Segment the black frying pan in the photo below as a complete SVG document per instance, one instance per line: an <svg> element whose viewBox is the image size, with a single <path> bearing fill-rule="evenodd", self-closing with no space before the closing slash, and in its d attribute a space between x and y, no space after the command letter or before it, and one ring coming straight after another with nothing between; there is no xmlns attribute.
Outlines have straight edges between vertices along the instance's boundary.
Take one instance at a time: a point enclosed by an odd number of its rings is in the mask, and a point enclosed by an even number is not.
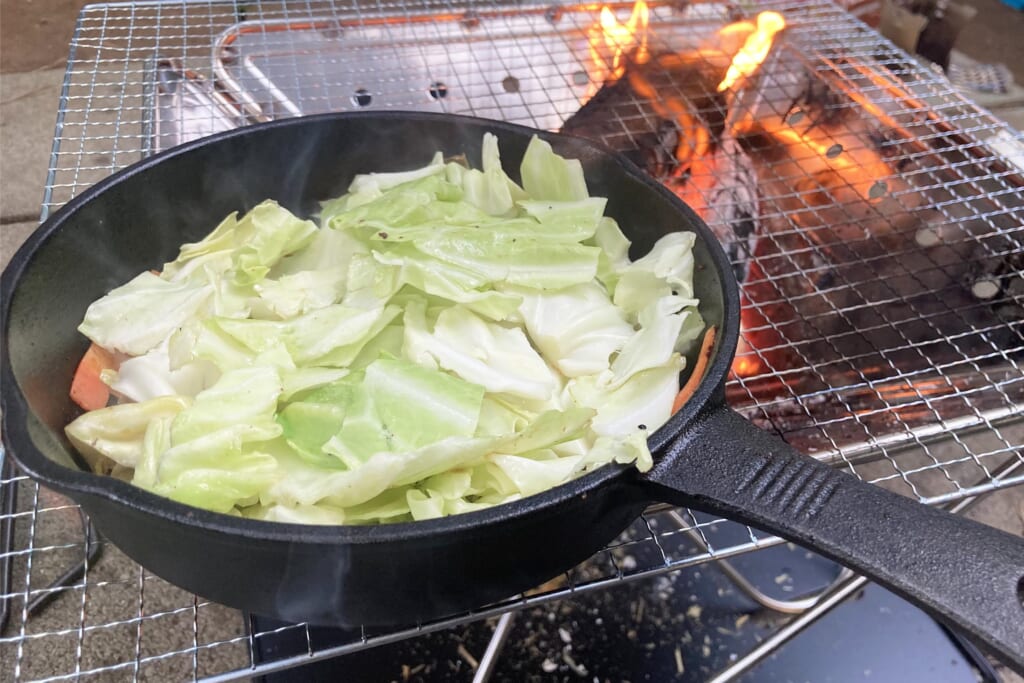
<svg viewBox="0 0 1024 683"><path fill-rule="evenodd" d="M45 223L16 254L2 277L2 396L4 444L28 474L79 502L111 541L155 574L212 600L272 617L326 624L409 623L475 607L528 589L583 560L623 530L652 499L699 508L772 531L856 569L970 635L1024 669L1024 540L922 505L821 465L754 427L725 407L723 386L736 347L739 311L738 289L726 259L710 231L690 209L628 162L583 140L543 133L559 153L582 160L592 194L609 197L607 209L633 241L636 254L647 252L659 235L687 229L697 234L695 286L704 318L720 330L713 356L695 397L650 439L657 466L643 477L631 469L612 465L550 491L492 509L432 521L368 527L320 527L262 522L212 513L169 501L120 481L85 472L62 430L77 413L66 392L87 342L75 329L89 303L138 273L172 259L181 243L199 239L229 213L273 197L294 211L311 214L318 200L342 193L356 172L399 170L426 163L436 149L478 160L483 132L497 133L506 167L516 169L533 130L491 121L414 113L371 113L316 116L250 127L188 144L134 165L81 194Z"/></svg>

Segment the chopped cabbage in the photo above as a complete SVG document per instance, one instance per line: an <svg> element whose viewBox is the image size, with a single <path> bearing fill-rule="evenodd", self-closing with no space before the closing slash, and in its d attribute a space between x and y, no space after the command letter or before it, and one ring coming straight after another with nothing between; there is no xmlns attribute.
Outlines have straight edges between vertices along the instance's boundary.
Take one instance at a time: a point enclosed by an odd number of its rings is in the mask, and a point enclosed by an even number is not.
<svg viewBox="0 0 1024 683"><path fill-rule="evenodd" d="M171 282L149 272L143 272L126 284L113 290L108 294L88 307L79 331L98 345L110 350L133 356L143 355L192 318L213 293L212 285L200 282Z"/></svg>
<svg viewBox="0 0 1024 683"><path fill-rule="evenodd" d="M561 158L539 137L529 144L516 181L502 168L498 140L489 134L483 140L481 170L436 156L422 169L357 175L345 195L323 203L318 223L300 219L270 200L241 216L232 214L199 242L186 244L160 274L145 272L91 305L79 329L95 343L117 354L121 365L100 375L121 403L81 415L66 428L69 438L95 469L127 468L135 485L194 506L260 520L310 524L360 524L417 520L472 511L530 496L609 463L634 464L643 471L653 466L646 436L669 419L686 352L704 329L692 283L694 234L666 234L644 258L629 260L629 241L605 211L606 199L589 196L580 161Z"/></svg>

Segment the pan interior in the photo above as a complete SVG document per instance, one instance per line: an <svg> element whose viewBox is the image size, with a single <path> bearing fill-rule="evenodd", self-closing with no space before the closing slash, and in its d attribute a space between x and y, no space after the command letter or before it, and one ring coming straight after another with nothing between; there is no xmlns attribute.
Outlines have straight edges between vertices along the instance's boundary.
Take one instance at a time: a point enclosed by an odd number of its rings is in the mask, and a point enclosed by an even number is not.
<svg viewBox="0 0 1024 683"><path fill-rule="evenodd" d="M81 412L67 396L71 378L88 341L76 329L90 303L145 269L158 269L175 258L180 244L200 239L232 211L244 212L269 197L305 217L315 213L321 200L343 194L355 173L405 170L428 163L436 149L450 156L464 154L478 168L482 135L489 130L498 136L503 164L514 178L533 130L501 123L461 117L407 113L317 116L248 128L180 147L126 169L80 196L45 224L15 256L5 275L4 302L7 339L3 393L5 408L24 406L26 419L8 423L5 435L15 456L30 472L70 489L86 481L71 468L83 469L62 428ZM725 280L724 257L707 228L668 192L620 158L579 139L545 134L560 154L581 159L592 195L608 197L607 211L633 242L631 257L644 255L661 235L680 230L697 231L695 286L705 321L722 329L730 290ZM722 382L731 346L719 343L718 358L709 371L708 382ZM658 448L681 424L678 417L653 437L652 446ZM39 456L61 466L46 467Z"/></svg>

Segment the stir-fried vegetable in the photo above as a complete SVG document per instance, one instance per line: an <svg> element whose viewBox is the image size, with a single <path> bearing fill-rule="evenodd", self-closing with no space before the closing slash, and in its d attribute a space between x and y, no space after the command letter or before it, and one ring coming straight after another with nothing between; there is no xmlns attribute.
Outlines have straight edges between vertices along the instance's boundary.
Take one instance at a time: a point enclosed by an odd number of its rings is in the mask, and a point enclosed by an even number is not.
<svg viewBox="0 0 1024 683"><path fill-rule="evenodd" d="M69 438L98 469L129 477L140 487L198 507L260 519L319 524L385 522L428 518L474 510L540 492L612 461L650 468L646 436L670 417L686 352L704 330L692 287L694 234L667 234L644 258L630 262L627 238L604 212L605 200L588 195L580 162L561 158L544 141L534 137L522 161L520 186L502 170L496 138L487 135L480 171L436 157L428 166L408 172L359 175L344 196L324 203L318 224L298 218L271 201L226 219L200 243L186 244L159 274L145 272L91 305L79 330L94 342L74 392L90 410L66 427ZM105 386L120 400L105 408Z"/></svg>

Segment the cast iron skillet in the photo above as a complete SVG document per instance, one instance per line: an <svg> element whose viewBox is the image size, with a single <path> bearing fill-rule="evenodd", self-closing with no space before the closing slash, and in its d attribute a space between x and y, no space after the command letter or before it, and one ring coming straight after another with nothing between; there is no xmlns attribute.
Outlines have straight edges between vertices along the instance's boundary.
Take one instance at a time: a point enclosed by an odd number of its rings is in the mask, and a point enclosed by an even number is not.
<svg viewBox="0 0 1024 683"><path fill-rule="evenodd" d="M695 507L772 531L854 568L972 636L1020 667L1024 667L1024 610L1021 603L1024 545L1021 539L889 493L802 456L725 408L723 388L738 336L738 290L725 256L709 230L687 206L624 159L580 139L541 133L561 154L582 159L592 194L609 197L607 208L642 254L667 231L690 230L697 234L695 283L704 318L720 332L704 381L689 404L649 438L657 466L643 477L630 468L610 466L548 492L493 509L426 522L367 527L322 527L268 523L211 513L166 500L122 482L84 472L62 429L78 413L66 395L72 373L87 343L75 329L89 303L140 272L175 258L179 244L199 239L229 213L273 197L300 214L314 211L318 200L342 193L355 172L401 170L425 163L436 149L478 160L483 132L497 133L506 167L516 169L533 129L456 116L396 112L325 115L248 127L184 145L124 169L73 200L44 224L17 253L2 278L2 396L4 444L28 475L78 501L106 536L130 556L161 577L215 601L280 619L344 625L410 623L475 607L526 590L585 559L622 531L652 499Z"/></svg>

